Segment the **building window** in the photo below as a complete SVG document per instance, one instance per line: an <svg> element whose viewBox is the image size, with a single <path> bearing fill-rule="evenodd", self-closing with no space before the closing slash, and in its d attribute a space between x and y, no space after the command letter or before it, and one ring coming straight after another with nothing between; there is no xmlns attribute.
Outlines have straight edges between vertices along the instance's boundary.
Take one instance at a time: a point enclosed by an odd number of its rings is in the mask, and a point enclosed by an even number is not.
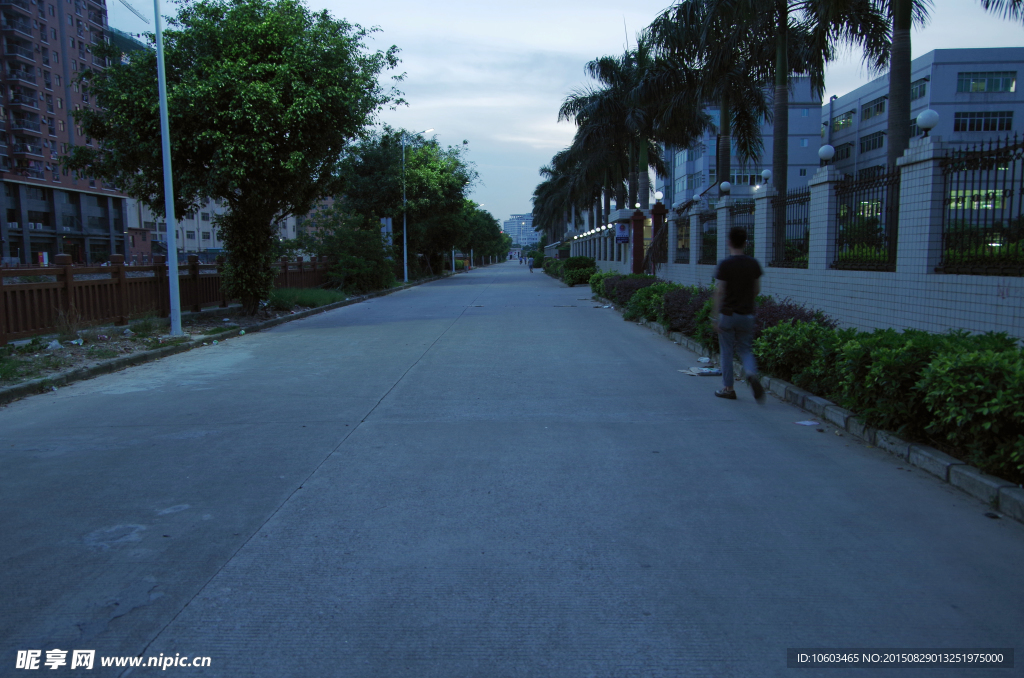
<svg viewBox="0 0 1024 678"><path fill-rule="evenodd" d="M880 97L865 104L862 108L862 119L867 120L882 114L885 113L886 107L886 97Z"/></svg>
<svg viewBox="0 0 1024 678"><path fill-rule="evenodd" d="M910 122L910 137L913 138L921 135L921 131L916 122L916 118L913 118Z"/></svg>
<svg viewBox="0 0 1024 678"><path fill-rule="evenodd" d="M202 212L201 215L201 220L205 222L209 222L210 220L210 214L207 212Z"/></svg>
<svg viewBox="0 0 1024 678"><path fill-rule="evenodd" d="M860 139L860 152L863 153L884 147L885 132L878 132L865 136Z"/></svg>
<svg viewBox="0 0 1024 678"><path fill-rule="evenodd" d="M848 143L835 147L835 161L840 161L849 159L851 157L853 145L852 143Z"/></svg>
<svg viewBox="0 0 1024 678"><path fill-rule="evenodd" d="M803 177L807 176L807 171L805 168L801 168L799 171L799 176Z"/></svg>
<svg viewBox="0 0 1024 678"><path fill-rule="evenodd" d="M957 93L1002 92L1015 92L1016 72L958 72Z"/></svg>
<svg viewBox="0 0 1024 678"><path fill-rule="evenodd" d="M800 144L802 148L805 148L809 146L809 140L805 138L802 138Z"/></svg>
<svg viewBox="0 0 1024 678"><path fill-rule="evenodd" d="M146 242L147 240L147 234L146 232L142 232L140 235L141 242Z"/></svg>
<svg viewBox="0 0 1024 678"><path fill-rule="evenodd" d="M195 240L195 231L186 231L186 239L189 240Z"/></svg>
<svg viewBox="0 0 1024 678"><path fill-rule="evenodd" d="M922 78L911 83L910 98L912 101L924 97L927 93L927 88L928 78Z"/></svg>
<svg viewBox="0 0 1024 678"><path fill-rule="evenodd" d="M993 131L1012 131L1012 125L1013 111L1006 112L957 112L954 116L954 132Z"/></svg>
<svg viewBox="0 0 1024 678"><path fill-rule="evenodd" d="M207 240L211 240L211 233L207 232L202 232L202 240L207 241Z"/></svg>
<svg viewBox="0 0 1024 678"><path fill-rule="evenodd" d="M63 120L58 120L57 123L58 128L61 132L65 131L65 124Z"/></svg>
<svg viewBox="0 0 1024 678"><path fill-rule="evenodd" d="M885 165L877 165L870 167L864 168L858 171L857 175L857 179L869 179L881 175L885 173ZM862 209L866 207L866 205L862 205Z"/></svg>
<svg viewBox="0 0 1024 678"><path fill-rule="evenodd" d="M832 122L832 129L835 133L852 126L855 111L850 111L839 116L833 117Z"/></svg>
<svg viewBox="0 0 1024 678"><path fill-rule="evenodd" d="M135 247L135 237L133 233L131 236L130 234L130 247Z"/></svg>
<svg viewBox="0 0 1024 678"><path fill-rule="evenodd" d="M57 109L63 109L63 99L59 97L56 99L57 105Z"/></svg>

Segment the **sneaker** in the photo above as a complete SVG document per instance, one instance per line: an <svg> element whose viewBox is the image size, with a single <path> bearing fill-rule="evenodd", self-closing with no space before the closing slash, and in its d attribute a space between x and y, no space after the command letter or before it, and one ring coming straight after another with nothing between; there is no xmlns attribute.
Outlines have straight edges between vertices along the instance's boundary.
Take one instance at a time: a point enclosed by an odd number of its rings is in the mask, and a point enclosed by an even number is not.
<svg viewBox="0 0 1024 678"><path fill-rule="evenodd" d="M763 404L765 400L765 391L757 375L752 375L747 378L752 390L756 401Z"/></svg>
<svg viewBox="0 0 1024 678"><path fill-rule="evenodd" d="M737 397L735 390L727 390L723 388L715 392L715 396L726 399L731 399L735 400Z"/></svg>

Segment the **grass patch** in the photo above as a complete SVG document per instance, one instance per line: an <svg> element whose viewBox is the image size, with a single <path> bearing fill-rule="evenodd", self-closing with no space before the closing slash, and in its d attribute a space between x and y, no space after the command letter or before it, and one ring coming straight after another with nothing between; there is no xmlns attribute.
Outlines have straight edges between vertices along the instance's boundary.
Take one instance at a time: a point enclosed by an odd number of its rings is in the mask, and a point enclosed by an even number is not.
<svg viewBox="0 0 1024 678"><path fill-rule="evenodd" d="M173 346L185 343L191 341L191 337L186 335L186 336L167 338L162 342L157 338L149 339L146 343L146 349L155 349L168 346Z"/></svg>
<svg viewBox="0 0 1024 678"><path fill-rule="evenodd" d="M291 311L295 306L310 307L317 307L345 300L347 296L341 291L312 288L301 289L297 288L277 288L270 294L269 305L274 309L280 311Z"/></svg>
<svg viewBox="0 0 1024 678"><path fill-rule="evenodd" d="M91 358L98 359L107 359L115 357L119 355L118 351L109 347L97 346L93 346L88 349L88 354Z"/></svg>
<svg viewBox="0 0 1024 678"><path fill-rule="evenodd" d="M144 315L139 319L130 324L130 329L136 334L144 337L152 334L158 329L158 324L155 313L149 313Z"/></svg>

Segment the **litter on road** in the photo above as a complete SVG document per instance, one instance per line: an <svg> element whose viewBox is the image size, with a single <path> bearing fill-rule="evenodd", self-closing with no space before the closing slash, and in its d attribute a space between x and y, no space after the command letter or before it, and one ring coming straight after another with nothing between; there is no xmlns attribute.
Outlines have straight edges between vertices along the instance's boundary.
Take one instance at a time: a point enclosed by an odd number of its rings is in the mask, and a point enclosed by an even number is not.
<svg viewBox="0 0 1024 678"><path fill-rule="evenodd" d="M820 422L808 420L804 420L806 421L801 421L795 422L795 424L805 426L816 426L820 425Z"/></svg>

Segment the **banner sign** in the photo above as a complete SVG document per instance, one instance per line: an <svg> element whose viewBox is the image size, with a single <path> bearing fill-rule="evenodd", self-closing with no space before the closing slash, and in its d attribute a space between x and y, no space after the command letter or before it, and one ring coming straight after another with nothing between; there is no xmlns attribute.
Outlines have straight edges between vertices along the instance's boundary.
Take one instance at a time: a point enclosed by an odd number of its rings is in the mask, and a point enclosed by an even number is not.
<svg viewBox="0 0 1024 678"><path fill-rule="evenodd" d="M623 243L628 244L630 241L630 223L626 222L620 222L615 224L615 241L618 245Z"/></svg>

